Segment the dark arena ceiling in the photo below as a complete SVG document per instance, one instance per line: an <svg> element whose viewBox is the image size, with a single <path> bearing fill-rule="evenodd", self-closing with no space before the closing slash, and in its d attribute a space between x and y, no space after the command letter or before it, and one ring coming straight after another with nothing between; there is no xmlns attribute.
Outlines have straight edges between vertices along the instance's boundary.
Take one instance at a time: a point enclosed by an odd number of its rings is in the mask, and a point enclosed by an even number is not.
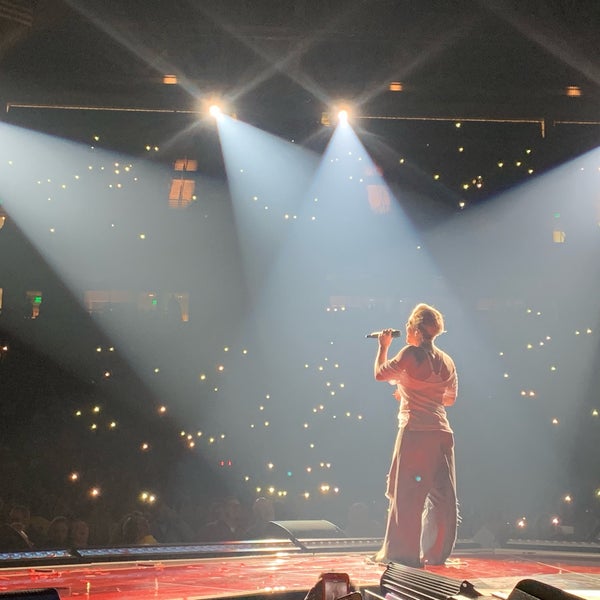
<svg viewBox="0 0 600 600"><path fill-rule="evenodd" d="M128 0L122 3L109 0L3 0L0 4L0 97L3 103L24 103L162 107L176 110L193 109L197 100L215 92L235 99L240 112L261 114L296 113L318 117L332 101L343 98L359 103L361 115L417 115L597 119L599 94L598 39L600 4L595 0L498 1L474 0L168 0ZM180 86L163 86L165 74L176 75ZM402 83L401 93L389 91L390 82ZM582 94L575 99L566 95L574 85Z"/></svg>

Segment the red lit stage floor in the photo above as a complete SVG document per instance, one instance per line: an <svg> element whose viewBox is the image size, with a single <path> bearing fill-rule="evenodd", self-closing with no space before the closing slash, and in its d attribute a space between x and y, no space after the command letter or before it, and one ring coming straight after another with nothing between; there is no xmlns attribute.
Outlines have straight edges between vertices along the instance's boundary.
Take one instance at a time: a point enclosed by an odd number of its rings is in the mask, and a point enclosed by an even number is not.
<svg viewBox="0 0 600 600"><path fill-rule="evenodd" d="M34 567L0 568L0 593L38 588L56 588L61 599L85 597L93 600L134 599L178 600L231 598L255 595L282 595L293 592L307 592L317 581L321 573L333 571L347 573L356 589L377 589L386 566L370 563L366 552L345 553L299 554L276 553L272 555L131 562L111 562L71 565L58 565ZM520 580L530 578L590 600L600 600L600 553L505 550L488 551L468 550L455 553L445 566L426 567L425 572L461 582L468 580L480 594L506 597Z"/></svg>

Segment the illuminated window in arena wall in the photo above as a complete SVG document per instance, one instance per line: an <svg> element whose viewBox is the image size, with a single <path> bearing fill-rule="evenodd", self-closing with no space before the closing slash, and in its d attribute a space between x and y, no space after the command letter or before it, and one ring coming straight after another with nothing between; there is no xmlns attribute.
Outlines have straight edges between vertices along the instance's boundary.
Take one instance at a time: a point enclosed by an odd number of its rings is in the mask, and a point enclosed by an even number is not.
<svg viewBox="0 0 600 600"><path fill-rule="evenodd" d="M174 208L186 208L195 198L194 192L195 190L195 181L188 179L173 179L171 183L171 187L169 195L169 207Z"/></svg>
<svg viewBox="0 0 600 600"><path fill-rule="evenodd" d="M41 291L26 291L25 308L25 318L35 319L39 316L40 312L40 308L43 299Z"/></svg>
<svg viewBox="0 0 600 600"><path fill-rule="evenodd" d="M179 171L196 172L198 167L197 160L184 158L186 159L177 159L174 163L174 171Z"/></svg>
<svg viewBox="0 0 600 600"><path fill-rule="evenodd" d="M186 208L192 201L196 199L195 192L195 180L184 177L184 173L196 172L198 167L197 160L183 158L185 159L178 159L174 162L173 171L182 173L182 176L172 178L169 196L169 208Z"/></svg>
<svg viewBox="0 0 600 600"><path fill-rule="evenodd" d="M128 290L89 290L84 293L84 304L89 314L105 314L115 310L131 309L142 314L154 313L159 317L163 317L176 322L189 322L189 292L165 292L161 293L149 292L139 292Z"/></svg>

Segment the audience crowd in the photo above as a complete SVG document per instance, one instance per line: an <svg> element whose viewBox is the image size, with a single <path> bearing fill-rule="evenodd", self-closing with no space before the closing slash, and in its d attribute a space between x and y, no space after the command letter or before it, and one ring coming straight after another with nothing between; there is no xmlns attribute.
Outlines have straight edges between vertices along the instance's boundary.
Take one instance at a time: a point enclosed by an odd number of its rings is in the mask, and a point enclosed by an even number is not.
<svg viewBox="0 0 600 600"><path fill-rule="evenodd" d="M250 502L244 502L234 495L194 503L188 498L182 498L176 508L160 501L143 509L133 509L121 514L100 500L85 505L73 503L62 497L53 497L52 507L37 497L31 505L5 501L0 497L0 552L12 552L51 549L78 549L90 547L107 547L255 540L281 536L281 532L273 522L282 517L289 518L284 505L267 497L260 496ZM369 505L358 501L348 508L346 522L338 525L350 537L382 537L382 524L370 516Z"/></svg>
<svg viewBox="0 0 600 600"><path fill-rule="evenodd" d="M251 540L282 536L273 521L293 519L295 515L286 502L263 496L246 500L230 495L218 498L193 499L183 495L172 505L160 500L142 507L111 505L100 498L84 501L44 492L31 498L18 500L13 496L0 497L0 552L15 552L31 550L76 549L91 547L110 547ZM576 540L597 541L600 534L600 516L587 509L579 513L565 514L560 522L553 522L552 514L540 513L532 523L511 524L499 511L486 515L476 513L464 514L459 530L459 538L471 540L485 547L500 547L510 538L526 538L538 540ZM363 502L354 502L347 506L343 523L335 523L348 538L370 537L375 538L383 536L383 522L374 517L372 507ZM321 515L312 515L312 519L320 519Z"/></svg>

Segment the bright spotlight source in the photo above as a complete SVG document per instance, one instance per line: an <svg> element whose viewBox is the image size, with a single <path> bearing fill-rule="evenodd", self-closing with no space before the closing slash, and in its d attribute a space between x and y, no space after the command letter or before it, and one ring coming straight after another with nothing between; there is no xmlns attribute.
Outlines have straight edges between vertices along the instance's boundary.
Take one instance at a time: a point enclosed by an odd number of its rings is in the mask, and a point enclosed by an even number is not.
<svg viewBox="0 0 600 600"><path fill-rule="evenodd" d="M210 106L209 111L210 115L216 118L218 116L222 113L221 109L218 105L214 104Z"/></svg>
<svg viewBox="0 0 600 600"><path fill-rule="evenodd" d="M338 113L338 120L341 122L346 123L348 120L348 111L345 109L341 109Z"/></svg>

